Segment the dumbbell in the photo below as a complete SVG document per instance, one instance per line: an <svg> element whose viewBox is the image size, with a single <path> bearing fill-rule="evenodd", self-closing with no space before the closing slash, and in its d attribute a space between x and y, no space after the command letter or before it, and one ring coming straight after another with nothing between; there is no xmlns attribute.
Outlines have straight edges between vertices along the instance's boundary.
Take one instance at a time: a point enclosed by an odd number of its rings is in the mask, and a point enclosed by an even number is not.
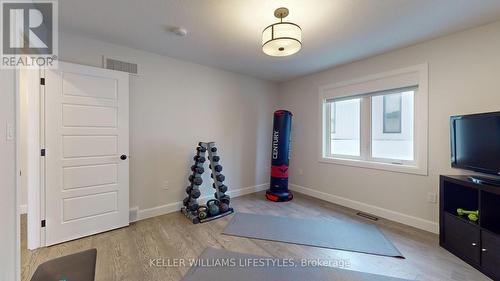
<svg viewBox="0 0 500 281"><path fill-rule="evenodd" d="M478 216L479 215L479 211L478 210L472 211L467 210L460 208L457 209L457 214L460 216L467 214L474 214Z"/></svg>
<svg viewBox="0 0 500 281"><path fill-rule="evenodd" d="M200 185L204 182L203 181L201 177L194 177L192 181L193 184L196 185Z"/></svg>
<svg viewBox="0 0 500 281"><path fill-rule="evenodd" d="M189 196L188 198L187 196L183 201L183 206L188 206L188 204L190 200Z"/></svg>
<svg viewBox="0 0 500 281"><path fill-rule="evenodd" d="M202 220L203 219L205 219L208 215L208 208L205 206L199 206L197 210L198 212L198 218Z"/></svg>
<svg viewBox="0 0 500 281"><path fill-rule="evenodd" d="M215 179L220 182L223 182L225 180L225 176L221 174L217 175L216 175ZM213 178L213 174L211 174L212 179Z"/></svg>
<svg viewBox="0 0 500 281"><path fill-rule="evenodd" d="M187 187L186 188L186 193L189 194L191 193L192 187L193 186L189 186Z"/></svg>
<svg viewBox="0 0 500 281"><path fill-rule="evenodd" d="M222 192L215 192L214 195L215 198L220 200L220 199L224 197L226 195Z"/></svg>
<svg viewBox="0 0 500 281"><path fill-rule="evenodd" d="M226 185L222 184L219 185L215 183L212 185L214 189L217 189L218 186L219 191L224 193L225 192L229 189L228 188Z"/></svg>
<svg viewBox="0 0 500 281"><path fill-rule="evenodd" d="M191 168L192 171L196 173L200 174L204 173L204 168L202 167L200 167L196 165L192 165Z"/></svg>
<svg viewBox="0 0 500 281"><path fill-rule="evenodd" d="M223 184L219 186L219 190L220 192L225 193L228 189L229 188L225 185Z"/></svg>
<svg viewBox="0 0 500 281"><path fill-rule="evenodd" d="M222 174L217 174L219 175L215 175L217 176L215 177L217 181L222 182L225 180L225 176Z"/></svg>
<svg viewBox="0 0 500 281"><path fill-rule="evenodd" d="M193 157L195 158L193 158L195 162L204 163L206 161L205 157L197 155L195 156Z"/></svg>
<svg viewBox="0 0 500 281"><path fill-rule="evenodd" d="M197 203L193 203L189 205L189 210L194 212L195 211L198 209L199 205Z"/></svg>
<svg viewBox="0 0 500 281"><path fill-rule="evenodd" d="M217 148L216 147L212 147L211 150L211 152L215 152L213 153L217 152Z"/></svg>
<svg viewBox="0 0 500 281"><path fill-rule="evenodd" d="M204 147L200 146L196 148L197 151L202 152L206 152L207 149Z"/></svg>
<svg viewBox="0 0 500 281"><path fill-rule="evenodd" d="M210 216L214 216L218 214L219 214L219 206L220 202L219 201L215 199L212 199L207 201L208 212Z"/></svg>
<svg viewBox="0 0 500 281"><path fill-rule="evenodd" d="M220 199L219 199L221 203L224 203L229 205L230 203L230 197L229 195L225 195Z"/></svg>
<svg viewBox="0 0 500 281"><path fill-rule="evenodd" d="M225 203L221 202L219 208L221 213L224 213L228 211L229 209L229 205Z"/></svg>
<svg viewBox="0 0 500 281"><path fill-rule="evenodd" d="M220 157L218 156L213 156L211 160L214 162L218 162L220 159Z"/></svg>
<svg viewBox="0 0 500 281"><path fill-rule="evenodd" d="M197 188L193 188L191 191L190 196L195 199L199 198L201 195L201 193L199 189Z"/></svg>
<svg viewBox="0 0 500 281"><path fill-rule="evenodd" d="M195 185L199 185L203 183L203 179L202 181L201 177L197 177L193 175L190 175L189 177L189 181L193 183Z"/></svg>
<svg viewBox="0 0 500 281"><path fill-rule="evenodd" d="M468 219L474 222L478 220L479 218L479 210L472 211L461 209L463 208L458 208L457 210L457 214L460 216L464 215L468 215Z"/></svg>
<svg viewBox="0 0 500 281"><path fill-rule="evenodd" d="M214 169L216 170L214 171L221 172L222 170L222 166L220 165L216 165ZM212 167L213 166L209 165L209 168L212 169Z"/></svg>

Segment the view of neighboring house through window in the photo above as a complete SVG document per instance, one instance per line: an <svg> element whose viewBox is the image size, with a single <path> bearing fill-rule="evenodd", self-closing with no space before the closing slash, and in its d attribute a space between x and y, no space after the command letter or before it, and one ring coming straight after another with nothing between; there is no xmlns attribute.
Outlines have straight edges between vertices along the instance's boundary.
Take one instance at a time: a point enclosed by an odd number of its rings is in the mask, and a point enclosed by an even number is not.
<svg viewBox="0 0 500 281"><path fill-rule="evenodd" d="M398 92L371 96L371 158L396 160L413 161L414 157L414 93L415 89L405 89Z"/></svg>

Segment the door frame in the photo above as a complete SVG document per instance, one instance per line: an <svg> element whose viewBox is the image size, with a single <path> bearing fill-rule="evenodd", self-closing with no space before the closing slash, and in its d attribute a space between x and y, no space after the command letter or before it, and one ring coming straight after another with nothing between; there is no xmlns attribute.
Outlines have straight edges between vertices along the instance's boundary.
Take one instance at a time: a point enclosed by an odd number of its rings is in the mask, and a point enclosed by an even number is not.
<svg viewBox="0 0 500 281"><path fill-rule="evenodd" d="M44 203L42 199L45 197L43 179L44 164L43 159L40 154L41 148L43 148L42 136L44 130L42 114L43 114L44 94L44 89L40 82L43 75L43 69L39 68L37 69L23 69L17 70L18 75L17 84L24 83L22 93L20 86L17 95L20 99L21 94L26 95L26 106L27 112L21 112L21 107L20 100L17 106L18 112L17 117L20 124L21 114L26 114L26 136L21 136L28 138L26 149L26 171L21 171L20 167L17 167L18 175L20 180L20 171L26 176L27 198L27 249L32 250L45 246L44 235L44 228L41 227L41 222L44 216ZM19 136L16 143L18 148L18 159L20 159L21 144L20 125L18 127ZM18 190L21 188L19 183ZM21 82L21 75L23 79Z"/></svg>
<svg viewBox="0 0 500 281"><path fill-rule="evenodd" d="M15 68L14 73L14 98L15 102L14 106L15 122L15 193L15 197L14 197L16 209L15 216L16 225L15 230L16 248L14 260L15 260L15 264L14 275L15 281L21 281L21 233L20 218L21 214L20 205L20 194L19 190L21 186L21 176L19 172L21 167L20 160L20 149L21 145L20 140L20 95L20 70Z"/></svg>

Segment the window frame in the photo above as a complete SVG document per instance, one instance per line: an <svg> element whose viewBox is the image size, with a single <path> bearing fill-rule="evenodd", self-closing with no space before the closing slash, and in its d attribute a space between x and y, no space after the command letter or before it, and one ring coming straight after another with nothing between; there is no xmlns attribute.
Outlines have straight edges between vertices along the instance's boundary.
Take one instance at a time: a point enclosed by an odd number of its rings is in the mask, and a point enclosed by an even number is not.
<svg viewBox="0 0 500 281"><path fill-rule="evenodd" d="M335 103L332 104L333 108L333 115L330 107L330 119L331 125L330 134L335 134L336 132L336 127L337 129L336 122L337 122L336 115L337 112L336 105Z"/></svg>
<svg viewBox="0 0 500 281"><path fill-rule="evenodd" d="M321 133L319 138L318 161L324 163L390 171L422 175L428 175L428 73L428 66L426 62L418 65L368 76L358 79L326 85L319 88L319 129ZM408 161L389 159L371 158L372 145L371 134L371 93L386 92L395 89L410 87L415 87L416 84L418 88L414 94L414 160ZM325 136L331 136L329 130L331 125L325 120L331 120L326 106L333 100L351 99L352 98L361 98L360 118L361 122L360 131L360 157L345 157L341 155L332 155L330 151L331 144Z"/></svg>

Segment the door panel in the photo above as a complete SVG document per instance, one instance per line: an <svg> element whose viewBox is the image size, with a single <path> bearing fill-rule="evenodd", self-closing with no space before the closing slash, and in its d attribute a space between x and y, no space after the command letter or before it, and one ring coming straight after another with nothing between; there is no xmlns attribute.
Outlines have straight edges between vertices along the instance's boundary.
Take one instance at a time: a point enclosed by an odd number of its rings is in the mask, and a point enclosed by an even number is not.
<svg viewBox="0 0 500 281"><path fill-rule="evenodd" d="M92 74L80 73L63 73L63 95L75 95L79 96L92 97L117 100L117 87L116 80L110 79L107 77L92 76Z"/></svg>
<svg viewBox="0 0 500 281"><path fill-rule="evenodd" d="M487 231L482 231L481 236L482 234L482 268L497 278L500 278L500 235L495 234Z"/></svg>
<svg viewBox="0 0 500 281"><path fill-rule="evenodd" d="M116 191L105 193L100 193L91 195L87 195L71 198L67 198L63 200L63 222L67 222L71 220L82 219L117 211L117 199L118 195ZM90 204L93 208L87 208Z"/></svg>
<svg viewBox="0 0 500 281"><path fill-rule="evenodd" d="M444 241L446 245L452 249L454 253L463 258L470 260L476 264L480 264L480 234L479 227L467 222L460 218L448 213L445 213L444 218L445 231L444 236Z"/></svg>
<svg viewBox="0 0 500 281"><path fill-rule="evenodd" d="M63 104L63 125L66 127L107 127L116 128L117 122L117 112L116 108L112 107L95 106L81 105L73 105Z"/></svg>
<svg viewBox="0 0 500 281"><path fill-rule="evenodd" d="M107 165L95 165L71 167L67 167L63 168L63 185L64 189L69 189L94 186L100 185L113 184L117 183L117 176L118 164L109 164Z"/></svg>
<svg viewBox="0 0 500 281"><path fill-rule="evenodd" d="M117 154L118 137L114 136L102 136L86 135L84 136L63 136L63 155L65 158L78 157L108 156L115 155Z"/></svg>
<svg viewBox="0 0 500 281"><path fill-rule="evenodd" d="M59 69L46 70L45 85L46 185L46 245L50 245L113 229L129 225L129 167L128 160L121 160L120 155L129 153L128 130L129 99L128 84L128 74L104 69L66 63L59 63Z"/></svg>

